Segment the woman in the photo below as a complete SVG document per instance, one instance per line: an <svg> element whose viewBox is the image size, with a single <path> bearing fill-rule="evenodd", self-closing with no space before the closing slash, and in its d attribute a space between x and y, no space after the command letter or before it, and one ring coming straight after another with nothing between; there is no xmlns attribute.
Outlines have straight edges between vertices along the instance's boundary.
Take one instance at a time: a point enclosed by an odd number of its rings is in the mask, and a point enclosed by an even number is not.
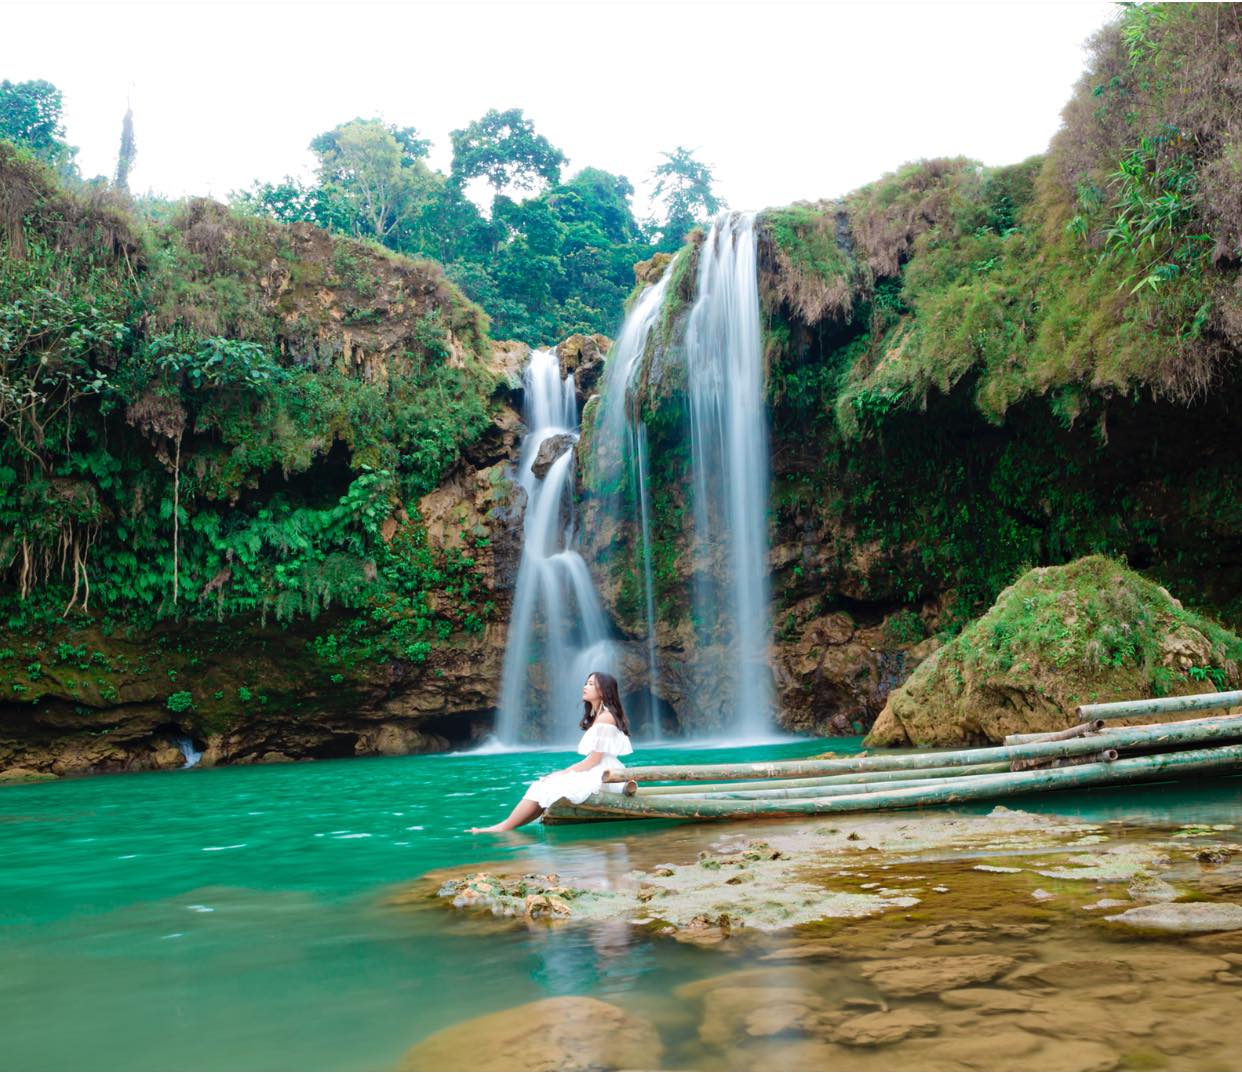
<svg viewBox="0 0 1242 1074"><path fill-rule="evenodd" d="M604 771L623 767L618 758L632 752L627 723L620 699L617 680L607 673L594 672L588 678L582 692L584 711L580 726L585 732L576 751L585 758L570 767L545 776L531 784L523 797L507 819L496 825L468 829L472 833L510 831L535 819L552 803L564 798L577 804L601 788ZM607 789L621 791L621 784L609 784Z"/></svg>

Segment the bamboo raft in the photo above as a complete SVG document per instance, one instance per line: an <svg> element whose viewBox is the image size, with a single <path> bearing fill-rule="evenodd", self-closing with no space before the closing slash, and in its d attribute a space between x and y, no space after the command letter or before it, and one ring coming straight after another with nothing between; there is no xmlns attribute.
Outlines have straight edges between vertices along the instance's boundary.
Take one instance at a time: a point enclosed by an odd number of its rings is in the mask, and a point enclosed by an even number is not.
<svg viewBox="0 0 1242 1074"><path fill-rule="evenodd" d="M1056 732L1008 735L1001 746L937 751L901 752L775 762L639 767L606 771L603 782L613 785L576 805L562 799L543 813L544 824L633 819L664 819L702 821L868 812L942 806L1057 790L1176 780L1197 776L1242 775L1242 714L1193 717L1162 723L1108 727L1109 720L1227 710L1242 706L1242 690L1079 706L1077 725Z"/></svg>

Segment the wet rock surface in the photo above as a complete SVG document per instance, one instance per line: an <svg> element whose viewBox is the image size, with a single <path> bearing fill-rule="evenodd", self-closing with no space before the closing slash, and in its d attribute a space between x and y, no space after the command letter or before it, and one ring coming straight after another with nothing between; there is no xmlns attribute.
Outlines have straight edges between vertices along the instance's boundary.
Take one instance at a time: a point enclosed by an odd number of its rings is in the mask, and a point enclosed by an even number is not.
<svg viewBox="0 0 1242 1074"><path fill-rule="evenodd" d="M399 1070L494 1070L501 1071L658 1069L663 1049L658 1035L650 1024L617 1006L590 997L572 996L550 998L477 1018L438 1031L410 1049L399 1064Z"/></svg>
<svg viewBox="0 0 1242 1074"><path fill-rule="evenodd" d="M1237 1019L1242 1016L1242 929L1237 922L1242 853L1230 825L1136 829L999 809L985 816L926 814L802 826L787 825L636 840L643 857L629 873L516 874L497 867L459 877L435 876L406 895L433 914L446 904L472 911L479 927L576 929L614 953L619 936L675 954L684 943L703 974L663 995L625 996L623 1004L655 1028L665 1069L812 1070L996 1070L1235 1069ZM1167 886L1194 901L1160 901ZM1151 921L1176 922L1183 931L1159 931ZM550 1070L571 1060L541 1054ZM745 873L754 879L734 886L728 880ZM1113 920L1128 914L1139 928Z"/></svg>

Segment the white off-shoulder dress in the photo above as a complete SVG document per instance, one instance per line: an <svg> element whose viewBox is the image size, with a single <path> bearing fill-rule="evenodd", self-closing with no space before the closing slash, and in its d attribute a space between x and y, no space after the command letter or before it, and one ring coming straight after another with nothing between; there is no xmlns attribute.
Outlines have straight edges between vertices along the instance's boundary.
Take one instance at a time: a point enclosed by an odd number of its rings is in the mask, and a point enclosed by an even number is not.
<svg viewBox="0 0 1242 1074"><path fill-rule="evenodd" d="M547 775L532 783L522 797L536 802L545 809L555 802L564 799L578 804L602 787L619 793L624 787L619 783L603 784L602 779L605 770L623 768L619 757L633 753L633 748L629 738L614 725L595 723L585 732L576 750L579 754L585 756L597 751L604 755L598 764L588 769L579 771L564 770Z"/></svg>

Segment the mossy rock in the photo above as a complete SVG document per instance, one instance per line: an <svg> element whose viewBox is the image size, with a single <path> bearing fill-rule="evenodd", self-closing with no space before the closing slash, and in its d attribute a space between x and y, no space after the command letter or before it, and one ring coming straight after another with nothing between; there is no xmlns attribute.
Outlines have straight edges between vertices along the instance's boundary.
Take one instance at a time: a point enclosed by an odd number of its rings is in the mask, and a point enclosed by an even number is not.
<svg viewBox="0 0 1242 1074"><path fill-rule="evenodd" d="M998 742L1008 734L1054 730L1074 724L1079 704L1237 687L1242 639L1211 620L1183 608L1165 589L1115 561L1095 554L1061 566L1032 569L1000 594L992 608L917 667L907 682L891 694L866 743L871 746L964 744Z"/></svg>

